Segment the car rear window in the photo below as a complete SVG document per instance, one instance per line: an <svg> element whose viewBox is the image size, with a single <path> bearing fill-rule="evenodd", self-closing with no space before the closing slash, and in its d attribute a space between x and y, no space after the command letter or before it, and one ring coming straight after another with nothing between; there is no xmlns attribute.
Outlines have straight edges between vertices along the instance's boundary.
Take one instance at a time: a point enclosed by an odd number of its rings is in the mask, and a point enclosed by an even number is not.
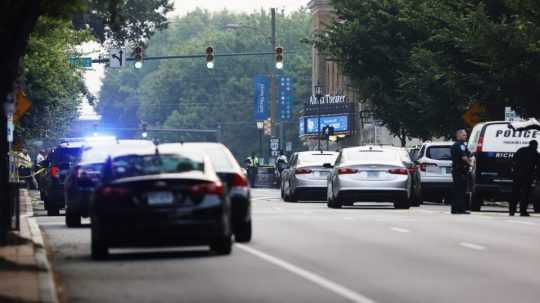
<svg viewBox="0 0 540 303"><path fill-rule="evenodd" d="M81 152L81 148L77 147L75 148L59 147L54 150L50 157L51 162L54 164L65 163L69 163L76 162L80 156Z"/></svg>
<svg viewBox="0 0 540 303"><path fill-rule="evenodd" d="M399 160L399 155L397 151L389 150L353 150L349 151L344 155L345 161L364 162L389 162Z"/></svg>
<svg viewBox="0 0 540 303"><path fill-rule="evenodd" d="M322 165L326 163L328 163L333 164L337 158L337 154L325 154L316 153L312 154L299 154L298 160L298 164L301 165Z"/></svg>
<svg viewBox="0 0 540 303"><path fill-rule="evenodd" d="M204 171L204 163L176 154L162 154L160 155L131 155L118 157L113 160L113 178L117 179L120 178L169 173L178 173L194 171Z"/></svg>
<svg viewBox="0 0 540 303"><path fill-rule="evenodd" d="M432 146L427 148L426 157L436 160L451 160L451 147L449 146Z"/></svg>
<svg viewBox="0 0 540 303"><path fill-rule="evenodd" d="M220 148L209 148L204 150L210 159L214 168L217 172L232 171L236 171L238 166L232 161L237 161L231 158L227 151Z"/></svg>

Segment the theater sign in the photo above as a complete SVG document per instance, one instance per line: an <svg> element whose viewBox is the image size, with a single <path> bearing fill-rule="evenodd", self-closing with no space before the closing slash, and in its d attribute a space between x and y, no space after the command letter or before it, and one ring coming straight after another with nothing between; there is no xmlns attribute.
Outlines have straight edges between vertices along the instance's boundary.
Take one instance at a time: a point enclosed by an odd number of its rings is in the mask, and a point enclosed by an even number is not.
<svg viewBox="0 0 540 303"><path fill-rule="evenodd" d="M299 137L311 137L315 136L326 126L333 126L335 134L350 135L354 126L354 104L350 102L346 96L336 96L326 95L319 99L313 96L304 104L304 113L299 122ZM320 125L318 125L319 119L320 115Z"/></svg>

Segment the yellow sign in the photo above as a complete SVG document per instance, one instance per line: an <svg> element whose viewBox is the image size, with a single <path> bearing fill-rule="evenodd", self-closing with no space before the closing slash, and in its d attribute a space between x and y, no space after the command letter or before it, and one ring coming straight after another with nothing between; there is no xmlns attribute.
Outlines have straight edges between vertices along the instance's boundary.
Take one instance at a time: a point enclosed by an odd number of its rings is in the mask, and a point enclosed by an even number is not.
<svg viewBox="0 0 540 303"><path fill-rule="evenodd" d="M24 94L21 90L17 90L16 94L16 98L15 111L13 118L13 121L16 122L29 110L32 104L32 103Z"/></svg>
<svg viewBox="0 0 540 303"><path fill-rule="evenodd" d="M477 124L481 122L486 110L484 106L478 103L473 103L470 107L468 111L464 113L463 118L464 121L469 127L473 127Z"/></svg>

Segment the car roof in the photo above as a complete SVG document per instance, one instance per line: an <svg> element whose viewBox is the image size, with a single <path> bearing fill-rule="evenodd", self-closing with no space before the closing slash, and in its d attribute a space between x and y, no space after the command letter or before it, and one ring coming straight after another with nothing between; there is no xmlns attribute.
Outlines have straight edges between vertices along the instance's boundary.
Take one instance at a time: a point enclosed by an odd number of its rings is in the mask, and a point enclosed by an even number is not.
<svg viewBox="0 0 540 303"><path fill-rule="evenodd" d="M428 146L436 145L437 146L450 146L454 144L454 142L452 141L436 141L434 142L427 142L423 143L423 145Z"/></svg>
<svg viewBox="0 0 540 303"><path fill-rule="evenodd" d="M301 151L303 152L298 152L295 154L300 155L337 155L338 153L339 152L329 151Z"/></svg>

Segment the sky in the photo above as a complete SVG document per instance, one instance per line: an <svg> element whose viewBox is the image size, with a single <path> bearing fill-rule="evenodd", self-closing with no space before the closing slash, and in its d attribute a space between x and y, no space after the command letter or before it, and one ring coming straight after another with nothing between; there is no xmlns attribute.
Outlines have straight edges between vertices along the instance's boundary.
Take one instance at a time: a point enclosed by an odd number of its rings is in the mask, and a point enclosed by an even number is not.
<svg viewBox="0 0 540 303"><path fill-rule="evenodd" d="M269 9L273 7L277 8L278 10L293 11L307 5L310 0L174 0L175 9L169 15L169 17L181 16L197 8L202 8L211 11L221 11L225 9L238 12L250 12L257 11L261 9ZM85 72L85 82L91 93L98 96L104 74L104 67L100 64L94 64L92 70ZM85 103L80 107L81 119L93 119L97 118L96 114L91 106ZM96 43L90 43L82 46L86 54L96 59L100 51L100 46Z"/></svg>

